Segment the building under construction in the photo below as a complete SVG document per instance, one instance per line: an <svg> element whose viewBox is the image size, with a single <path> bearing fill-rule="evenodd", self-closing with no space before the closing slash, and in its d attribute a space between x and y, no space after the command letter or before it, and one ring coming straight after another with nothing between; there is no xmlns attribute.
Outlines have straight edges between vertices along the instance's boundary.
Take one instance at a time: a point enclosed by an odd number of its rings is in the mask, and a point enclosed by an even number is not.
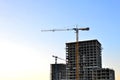
<svg viewBox="0 0 120 80"><path fill-rule="evenodd" d="M99 68L101 69L94 69L92 73L92 80L115 80L114 71L114 70L107 68L101 68L103 69Z"/></svg>
<svg viewBox="0 0 120 80"><path fill-rule="evenodd" d="M114 70L108 69L107 70L102 68L101 50L102 49L101 46L100 42L97 41L99 40L90 40L86 41L82 41L78 42L78 44L79 52L78 50L79 56L79 80L115 80L114 77ZM76 42L69 42L71 43L66 43L66 66L67 76L67 80L76 80L76 55L75 56L76 52Z"/></svg>
<svg viewBox="0 0 120 80"><path fill-rule="evenodd" d="M51 64L51 80L66 80L66 64Z"/></svg>
<svg viewBox="0 0 120 80"><path fill-rule="evenodd" d="M107 68L102 68L102 62L101 49L102 51L101 43L97 40L89 40L85 41L79 41L78 44L79 61L78 66L79 64L79 69L77 70L79 70L77 74L79 74L79 80L115 80L114 71L114 70ZM57 58L59 57L55 56L55 62L56 60L55 64L51 64L51 80L76 80L76 54L75 56L76 52L76 42L68 42L70 43L66 43L66 64L57 64Z"/></svg>

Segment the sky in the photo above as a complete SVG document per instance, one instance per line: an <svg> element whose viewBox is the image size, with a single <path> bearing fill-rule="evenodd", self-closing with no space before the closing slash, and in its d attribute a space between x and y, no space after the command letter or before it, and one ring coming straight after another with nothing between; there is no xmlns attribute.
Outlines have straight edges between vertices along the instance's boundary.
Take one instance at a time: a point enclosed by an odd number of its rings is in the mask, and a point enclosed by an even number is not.
<svg viewBox="0 0 120 80"><path fill-rule="evenodd" d="M102 62L103 68L108 68L113 69L115 70L115 74L116 80L120 80L120 53L120 39L119 34L120 26L119 21L120 23L120 1L118 0L0 0L0 80L50 80L50 64L53 64L55 61L52 55L60 56L58 57L65 59L65 43L75 41L75 32L73 31L69 31L47 32L41 32L41 30L46 29L44 30L55 29L71 29L76 27L76 25L81 28L82 27L89 27L91 31L82 32L81 30L79 33L79 40L81 41L86 40L97 39L102 45ZM65 63L64 61L58 60L58 63Z"/></svg>

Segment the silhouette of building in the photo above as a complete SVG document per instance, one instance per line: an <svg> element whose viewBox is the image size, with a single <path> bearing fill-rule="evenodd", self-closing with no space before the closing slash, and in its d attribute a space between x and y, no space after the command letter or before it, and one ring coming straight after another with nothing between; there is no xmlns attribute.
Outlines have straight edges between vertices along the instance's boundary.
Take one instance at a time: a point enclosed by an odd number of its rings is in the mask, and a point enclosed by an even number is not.
<svg viewBox="0 0 120 80"><path fill-rule="evenodd" d="M66 80L66 64L51 64L51 80Z"/></svg>

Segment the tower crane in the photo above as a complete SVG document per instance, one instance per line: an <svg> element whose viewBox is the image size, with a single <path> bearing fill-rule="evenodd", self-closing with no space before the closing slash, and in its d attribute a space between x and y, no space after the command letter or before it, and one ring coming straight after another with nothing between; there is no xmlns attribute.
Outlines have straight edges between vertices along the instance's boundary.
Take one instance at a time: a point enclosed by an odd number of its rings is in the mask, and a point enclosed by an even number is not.
<svg viewBox="0 0 120 80"><path fill-rule="evenodd" d="M67 61L57 56L52 55L53 58L54 56L55 60L55 80L59 80L58 77L58 73L59 75L57 68L58 70L57 65L57 59L58 59L62 60Z"/></svg>
<svg viewBox="0 0 120 80"><path fill-rule="evenodd" d="M57 64L57 59L58 59L62 60L67 61L57 56L52 55L53 58L54 56L55 60L55 64Z"/></svg>
<svg viewBox="0 0 120 80"><path fill-rule="evenodd" d="M76 28L68 29L59 29L45 30L41 30L42 32L51 31L53 32L58 31L75 31L76 35L76 48L75 53L76 51L75 56L76 61L75 59L76 63L75 61L76 65L76 80L79 80L79 70L80 72L79 67L79 45L78 41L79 35L79 30L84 31L88 31L89 29L89 27L83 28L77 28L77 25Z"/></svg>

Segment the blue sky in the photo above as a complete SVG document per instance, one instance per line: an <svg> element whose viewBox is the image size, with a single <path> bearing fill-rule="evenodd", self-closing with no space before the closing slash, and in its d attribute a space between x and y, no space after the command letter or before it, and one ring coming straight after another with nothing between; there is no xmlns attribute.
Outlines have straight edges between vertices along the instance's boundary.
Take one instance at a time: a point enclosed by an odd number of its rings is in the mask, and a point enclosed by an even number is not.
<svg viewBox="0 0 120 80"><path fill-rule="evenodd" d="M80 31L79 35L79 39L82 40L97 39L101 42L103 49L102 53L103 63L103 67L106 67L114 69L116 73L116 80L119 80L120 72L120 63L119 65L120 57L120 49L120 41L119 33L120 27L119 28L120 24L119 25L120 17L120 1L118 0L64 0L0 0L0 58L1 56L0 64L3 66L0 66L0 80L28 80L26 79L33 80L37 80L41 79L45 80L49 80L49 76L50 72L49 73L51 63L54 63L54 58L51 58L53 54L58 56L62 58L65 58L65 43L68 42L75 41L75 35L74 31L56 32L42 32L39 30L44 29L59 29L74 28L76 24L79 27L90 27L90 31L84 32ZM58 61L61 62L65 62L63 61Z"/></svg>

